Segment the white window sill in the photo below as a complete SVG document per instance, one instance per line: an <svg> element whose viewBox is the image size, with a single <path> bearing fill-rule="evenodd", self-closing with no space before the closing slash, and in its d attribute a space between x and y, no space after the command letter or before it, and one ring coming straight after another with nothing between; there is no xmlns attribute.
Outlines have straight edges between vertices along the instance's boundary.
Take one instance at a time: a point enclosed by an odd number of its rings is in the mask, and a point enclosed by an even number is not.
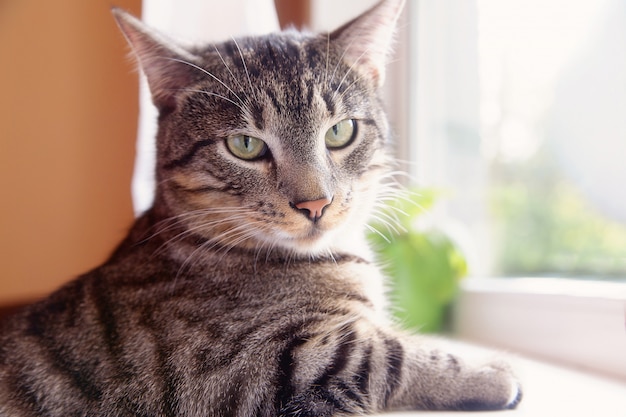
<svg viewBox="0 0 626 417"><path fill-rule="evenodd" d="M455 308L455 334L460 339L525 355L531 357L610 376L626 381L626 331L625 326L626 284L618 283L527 278L523 279L472 279L464 280L462 291Z"/></svg>

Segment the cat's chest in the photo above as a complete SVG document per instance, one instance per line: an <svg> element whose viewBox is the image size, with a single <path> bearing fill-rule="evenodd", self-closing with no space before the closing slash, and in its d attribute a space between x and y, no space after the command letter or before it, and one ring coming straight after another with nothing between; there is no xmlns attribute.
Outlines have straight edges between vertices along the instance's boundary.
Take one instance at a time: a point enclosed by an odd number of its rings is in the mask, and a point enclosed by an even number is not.
<svg viewBox="0 0 626 417"><path fill-rule="evenodd" d="M274 314L295 314L306 311L337 309L345 309L356 314L370 316L375 320L384 319L386 307L385 299L384 278L376 265L357 257L345 256L320 261L243 263L238 261L235 265L222 265L218 268L205 270L205 276L200 278L203 282L202 288L198 288L200 297L215 311L219 310L224 314L235 316L243 309Z"/></svg>
<svg viewBox="0 0 626 417"><path fill-rule="evenodd" d="M232 253L228 256L202 259L194 264L182 264L162 259L152 263L140 262L132 257L114 267L114 271L104 270L114 288L115 296L127 309L134 310L127 313L140 321L149 316L153 316L154 321L178 327L182 323L190 327L210 325L219 329L224 322L241 323L263 320L281 320L290 316L342 311L378 322L386 321L386 311L384 278L376 265L360 257L352 255L336 256L315 260L298 260L287 258L251 257ZM111 276L124 276L124 279L111 279Z"/></svg>

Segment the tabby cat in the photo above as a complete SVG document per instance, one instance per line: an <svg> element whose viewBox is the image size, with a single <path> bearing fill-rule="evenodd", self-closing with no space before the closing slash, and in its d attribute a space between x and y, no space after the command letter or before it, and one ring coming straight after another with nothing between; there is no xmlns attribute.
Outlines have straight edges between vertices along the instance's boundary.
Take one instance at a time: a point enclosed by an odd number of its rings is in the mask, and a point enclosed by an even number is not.
<svg viewBox="0 0 626 417"><path fill-rule="evenodd" d="M117 8L113 14L146 75L159 116L156 198L151 209L137 219L129 234L106 263L3 322L0 328L0 416L341 416L403 409L464 410L515 408L522 395L507 365L496 363L474 368L435 347L429 339L396 331L385 317L383 279L364 241L364 224L389 191L389 126L381 105L380 88L402 0L384 0L357 18L331 33L319 35L290 31L196 47L181 47Z"/></svg>

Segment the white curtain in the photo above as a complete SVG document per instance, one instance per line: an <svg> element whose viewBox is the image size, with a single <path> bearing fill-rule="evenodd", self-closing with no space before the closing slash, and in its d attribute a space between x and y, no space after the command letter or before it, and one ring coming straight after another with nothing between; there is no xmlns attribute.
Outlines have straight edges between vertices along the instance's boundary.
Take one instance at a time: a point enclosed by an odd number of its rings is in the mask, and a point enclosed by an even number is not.
<svg viewBox="0 0 626 417"><path fill-rule="evenodd" d="M187 43L216 42L235 36L266 33L277 30L279 26L273 0L180 0L143 0L143 21L150 26ZM155 141L157 113L151 101L147 84L142 76L140 91L140 115L136 161L132 189L133 203L135 212L138 216L152 205L154 189Z"/></svg>

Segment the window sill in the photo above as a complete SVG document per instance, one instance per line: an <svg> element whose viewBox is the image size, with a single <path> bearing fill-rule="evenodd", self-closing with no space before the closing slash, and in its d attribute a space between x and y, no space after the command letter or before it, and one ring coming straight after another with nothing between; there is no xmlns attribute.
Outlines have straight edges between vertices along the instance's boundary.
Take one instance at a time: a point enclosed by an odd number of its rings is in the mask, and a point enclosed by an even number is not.
<svg viewBox="0 0 626 417"><path fill-rule="evenodd" d="M626 381L626 337L625 326L626 284L601 282L577 281L558 279L473 279L465 280L455 311L455 333L460 339L522 354L535 358L613 377Z"/></svg>

